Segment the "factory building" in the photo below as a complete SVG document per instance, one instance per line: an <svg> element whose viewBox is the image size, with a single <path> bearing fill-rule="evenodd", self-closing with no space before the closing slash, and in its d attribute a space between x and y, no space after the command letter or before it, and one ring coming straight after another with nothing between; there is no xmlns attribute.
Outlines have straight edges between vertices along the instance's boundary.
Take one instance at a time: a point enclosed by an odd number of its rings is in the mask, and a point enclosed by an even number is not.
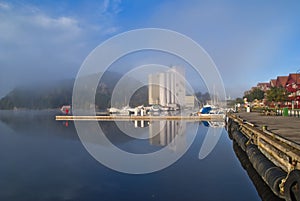
<svg viewBox="0 0 300 201"><path fill-rule="evenodd" d="M186 86L185 85L185 72L183 68L177 67L173 67L166 71L167 72L162 72L154 74L150 74L148 78L149 86L149 105L160 105L164 107L172 107L177 106L181 107L185 105Z"/></svg>

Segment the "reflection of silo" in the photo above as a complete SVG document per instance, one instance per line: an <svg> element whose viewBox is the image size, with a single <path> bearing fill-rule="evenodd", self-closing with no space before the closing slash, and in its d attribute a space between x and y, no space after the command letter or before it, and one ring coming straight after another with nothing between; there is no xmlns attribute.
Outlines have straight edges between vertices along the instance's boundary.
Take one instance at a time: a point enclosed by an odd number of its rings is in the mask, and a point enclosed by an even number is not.
<svg viewBox="0 0 300 201"><path fill-rule="evenodd" d="M186 122L182 121L152 121L149 126L149 138L150 144L160 146L165 146L169 144L170 144L171 149L175 151L182 151L185 149L186 145L185 132L186 134ZM175 139L176 136L176 141Z"/></svg>
<svg viewBox="0 0 300 201"><path fill-rule="evenodd" d="M161 128L160 133L160 145L163 146L167 145L168 144L166 136L167 132L166 133L167 125L165 124L161 121L160 122L160 130Z"/></svg>
<svg viewBox="0 0 300 201"><path fill-rule="evenodd" d="M172 128L171 129L172 124L172 120L171 123L169 120L166 125L166 132L167 144L169 144L172 140L172 132L171 134Z"/></svg>
<svg viewBox="0 0 300 201"><path fill-rule="evenodd" d="M171 128L175 130L174 131L172 134L173 134L172 139L170 146L172 150L179 152L181 152L185 150L186 144L186 122L182 121L172 121L171 124Z"/></svg>
<svg viewBox="0 0 300 201"><path fill-rule="evenodd" d="M175 121L171 121L171 128L170 126L171 130L171 134L173 140L174 139L176 135L175 128Z"/></svg>
<svg viewBox="0 0 300 201"><path fill-rule="evenodd" d="M166 132L165 121L151 121L149 125L149 138L150 144L159 146L163 146L166 145L166 141L165 136L166 138Z"/></svg>

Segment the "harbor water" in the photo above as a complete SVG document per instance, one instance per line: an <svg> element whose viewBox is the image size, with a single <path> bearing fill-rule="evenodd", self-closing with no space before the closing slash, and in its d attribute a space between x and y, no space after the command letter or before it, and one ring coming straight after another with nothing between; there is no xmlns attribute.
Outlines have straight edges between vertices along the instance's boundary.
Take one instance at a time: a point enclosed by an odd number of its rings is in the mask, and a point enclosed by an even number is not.
<svg viewBox="0 0 300 201"><path fill-rule="evenodd" d="M147 174L126 174L115 171L101 164L90 155L83 145L78 136L73 122L65 122L55 121L56 111L0 111L0 157L1 161L0 170L0 200L18 201L29 200L87 200L150 200L199 200L208 201L225 200L250 201L261 200L259 192L238 158L233 147L233 142L229 139L226 129L217 127L211 129L222 129L221 135L214 148L204 157L200 157L199 153L207 135L209 122L181 122L180 130L170 130L185 139L188 145L190 138L195 137L187 151L177 162L162 170ZM123 133L121 127L126 128L143 136L150 136L156 123L150 122L143 122L143 129L139 122L99 122L108 139L121 149L135 153L148 153L158 151L173 140L159 136L148 139L138 140ZM174 146L172 151L176 151L182 148ZM190 132L198 127L195 134ZM102 146L100 143L95 146ZM168 126L168 122L163 122Z"/></svg>

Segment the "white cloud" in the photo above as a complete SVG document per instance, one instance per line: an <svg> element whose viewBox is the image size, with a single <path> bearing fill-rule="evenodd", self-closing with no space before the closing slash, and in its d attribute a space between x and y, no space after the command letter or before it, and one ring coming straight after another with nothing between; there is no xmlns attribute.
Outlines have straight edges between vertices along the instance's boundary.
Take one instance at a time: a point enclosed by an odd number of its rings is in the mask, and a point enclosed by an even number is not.
<svg viewBox="0 0 300 201"><path fill-rule="evenodd" d="M119 26L116 25L115 16L118 11L117 8L120 2L110 1L108 11L104 14L100 14L98 9L93 10L94 13L83 13L80 15L64 12L61 14L52 14L51 10L45 10L45 8L40 8L33 5L13 4L5 12L1 12L3 8L2 2L0 9L0 92L0 98L17 86L33 82L42 82L75 77L83 61L90 51L106 38L119 30Z"/></svg>
<svg viewBox="0 0 300 201"><path fill-rule="evenodd" d="M121 1L117 0L104 0L99 14L99 2L81 4L87 7L79 10L83 13L77 11L76 6L70 5L63 7L64 4L51 2L50 6L42 4L37 5L28 3L24 3L24 1L15 1L7 3L0 0L0 98L15 87L22 84L31 82L48 81L75 77L83 61L90 51L109 36L119 31L120 27L116 22L116 17L121 10ZM91 7L88 12L84 10Z"/></svg>
<svg viewBox="0 0 300 201"><path fill-rule="evenodd" d="M102 13L104 13L108 11L110 0L104 0L102 6L102 10L101 8Z"/></svg>
<svg viewBox="0 0 300 201"><path fill-rule="evenodd" d="M60 33L60 36L67 36L63 39L70 38L75 38L81 34L83 30L80 26L79 22L75 19L70 17L64 17L66 16L54 18L47 16L43 14L37 14L39 15L32 16L29 23L31 23L38 28L47 30L47 31L51 30L57 33Z"/></svg>
<svg viewBox="0 0 300 201"><path fill-rule="evenodd" d="M33 6L19 5L14 5L14 7L6 12L0 12L0 71L1 75L0 86L0 97L14 86L33 81L60 79L74 77L79 69L81 64L91 49L97 46L100 41L107 37L107 35L115 31L116 27L109 23L106 17L101 20L106 20L106 24L102 26L89 23L86 19L67 16L51 15L47 12Z"/></svg>
<svg viewBox="0 0 300 201"><path fill-rule="evenodd" d="M11 5L5 2L0 2L0 9L7 10L11 9Z"/></svg>
<svg viewBox="0 0 300 201"><path fill-rule="evenodd" d="M78 22L74 19L67 17L51 18L47 16L43 15L37 15L39 16L35 16L36 20L36 22L40 24L41 26L48 27L55 27L57 26L62 27L72 27L77 26Z"/></svg>
<svg viewBox="0 0 300 201"><path fill-rule="evenodd" d="M104 0L102 5L102 9L101 10L103 14L113 15L117 15L118 13L122 11L121 5L122 1L120 0Z"/></svg>
<svg viewBox="0 0 300 201"><path fill-rule="evenodd" d="M84 39L83 31L79 24L75 19L68 17L62 17L54 18L46 15L42 13L27 15L18 14L13 16L9 15L5 16L0 23L0 43L5 44L6 47L0 47L0 53L2 49L4 53L12 52L16 55L24 49L15 47L22 47L26 46L27 50L33 49L39 49L45 51L55 47L59 47L63 49L67 46L74 45L80 41ZM26 51L26 55L30 53Z"/></svg>
<svg viewBox="0 0 300 201"><path fill-rule="evenodd" d="M120 0L111 0L113 1L112 5L112 9L115 14L117 14L122 11L121 5L122 1Z"/></svg>

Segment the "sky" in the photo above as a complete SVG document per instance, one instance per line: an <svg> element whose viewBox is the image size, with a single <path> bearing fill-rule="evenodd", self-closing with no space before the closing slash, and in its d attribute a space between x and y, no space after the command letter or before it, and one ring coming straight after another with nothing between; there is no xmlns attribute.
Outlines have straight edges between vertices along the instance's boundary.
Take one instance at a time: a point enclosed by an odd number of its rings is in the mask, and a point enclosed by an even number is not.
<svg viewBox="0 0 300 201"><path fill-rule="evenodd" d="M238 1L167 0L92 0L88 1L70 0L42 0L0 0L0 98L4 96L15 87L29 83L50 82L75 77L83 61L91 51L104 41L120 33L134 29L147 28L161 28L173 30L188 36L202 46L212 58L220 72L228 96L235 97L243 97L243 92L260 82L268 81L280 75L287 75L300 69L300 1L294 1L269 0L263 1Z"/></svg>

